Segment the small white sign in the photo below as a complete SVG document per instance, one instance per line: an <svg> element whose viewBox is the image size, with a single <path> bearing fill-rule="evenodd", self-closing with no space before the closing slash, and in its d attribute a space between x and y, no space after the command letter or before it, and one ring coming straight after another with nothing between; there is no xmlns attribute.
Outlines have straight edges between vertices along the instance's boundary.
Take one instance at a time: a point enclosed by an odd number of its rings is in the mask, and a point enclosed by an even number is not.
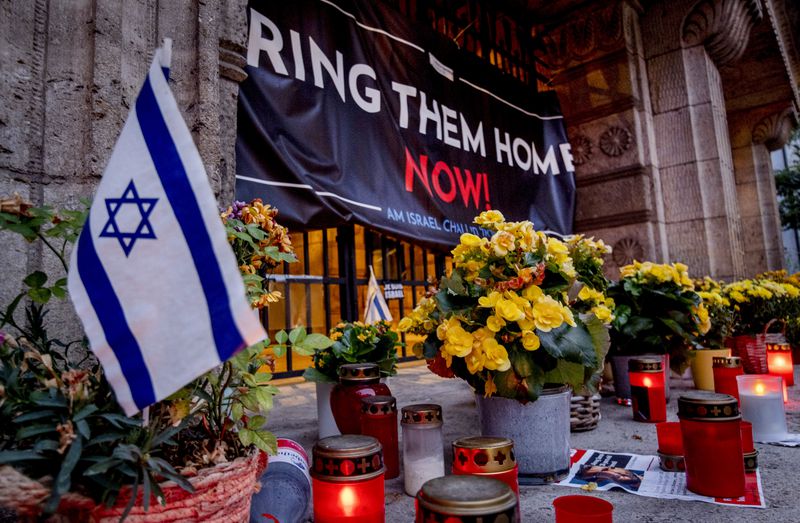
<svg viewBox="0 0 800 523"><path fill-rule="evenodd" d="M395 299L400 299L404 298L404 289L402 283L384 283L384 296L386 300Z"/></svg>

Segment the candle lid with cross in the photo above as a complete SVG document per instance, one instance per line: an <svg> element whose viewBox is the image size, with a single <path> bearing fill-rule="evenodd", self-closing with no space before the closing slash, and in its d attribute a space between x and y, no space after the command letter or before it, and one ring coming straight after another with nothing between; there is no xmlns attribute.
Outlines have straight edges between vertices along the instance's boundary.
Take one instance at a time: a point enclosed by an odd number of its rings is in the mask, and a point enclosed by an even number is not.
<svg viewBox="0 0 800 523"><path fill-rule="evenodd" d="M467 473L486 473L503 472L513 469L516 464L513 447L513 442L510 438L483 436L473 436L457 439L452 443L454 458L453 465L455 470Z"/></svg>
<svg viewBox="0 0 800 523"><path fill-rule="evenodd" d="M517 498L512 489L501 481L487 477L468 475L450 475L426 481L417 495L419 509L423 516L419 521L439 521L434 516L444 514L451 516L481 516L484 523L492 523L516 521Z"/></svg>
<svg viewBox="0 0 800 523"><path fill-rule="evenodd" d="M341 365L338 369L338 373L340 382L346 384L359 384L378 383L380 379L380 370L377 364L373 363L356 363L354 364L347 364Z"/></svg>
<svg viewBox="0 0 800 523"><path fill-rule="evenodd" d="M361 412L363 416L385 416L397 411L396 398L392 396L382 395L375 395L361 398Z"/></svg>
<svg viewBox="0 0 800 523"><path fill-rule="evenodd" d="M730 421L741 419L738 402L736 398L730 395L706 391L696 390L684 392L678 399L678 417L683 420L706 421Z"/></svg>
<svg viewBox="0 0 800 523"><path fill-rule="evenodd" d="M416 404L401 408L402 416L402 423L406 425L441 425L443 420L442 415L442 409L440 405L434 404Z"/></svg>
<svg viewBox="0 0 800 523"><path fill-rule="evenodd" d="M663 370L661 358L645 357L641 358L634 358L629 360L628 365L629 371L633 372L648 373L661 373Z"/></svg>
<svg viewBox="0 0 800 523"><path fill-rule="evenodd" d="M347 482L367 480L384 473L382 446L376 438L362 435L343 435L328 437L318 441L313 447L311 476L326 481L336 481Z"/></svg>

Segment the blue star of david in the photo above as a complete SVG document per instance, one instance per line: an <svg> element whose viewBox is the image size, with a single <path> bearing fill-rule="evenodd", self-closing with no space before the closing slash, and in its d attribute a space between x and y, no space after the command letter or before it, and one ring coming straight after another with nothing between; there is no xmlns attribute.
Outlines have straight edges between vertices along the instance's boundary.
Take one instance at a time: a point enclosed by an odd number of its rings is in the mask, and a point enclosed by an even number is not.
<svg viewBox="0 0 800 523"><path fill-rule="evenodd" d="M140 239L156 239L149 218L159 198L140 198L132 179L120 198L106 198L105 202L109 218L99 236L119 239L118 240L126 256L130 254L136 241ZM134 231L121 231L116 220L117 214L124 205L135 205L138 209L140 216L140 220Z"/></svg>

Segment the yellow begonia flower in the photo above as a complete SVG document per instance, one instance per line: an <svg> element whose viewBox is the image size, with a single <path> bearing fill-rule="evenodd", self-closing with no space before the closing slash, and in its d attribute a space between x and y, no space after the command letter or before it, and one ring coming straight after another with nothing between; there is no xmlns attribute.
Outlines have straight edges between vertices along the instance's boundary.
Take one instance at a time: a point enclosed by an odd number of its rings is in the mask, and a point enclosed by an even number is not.
<svg viewBox="0 0 800 523"><path fill-rule="evenodd" d="M537 301L544 296L544 293L540 287L536 285L531 285L522 290L522 297L531 302Z"/></svg>
<svg viewBox="0 0 800 523"><path fill-rule="evenodd" d="M486 357L480 348L474 348L465 358L465 362L467 366L467 370L472 374L475 374L483 369L486 361Z"/></svg>
<svg viewBox="0 0 800 523"><path fill-rule="evenodd" d="M474 222L479 225L495 224L504 222L505 218L501 212L496 210L489 210L483 212L475 218Z"/></svg>
<svg viewBox="0 0 800 523"><path fill-rule="evenodd" d="M460 357L464 357L472 351L473 341L473 335L461 327L459 326L447 328L446 338L443 347L446 351L454 356Z"/></svg>
<svg viewBox="0 0 800 523"><path fill-rule="evenodd" d="M524 319L525 315L522 309L512 300L500 298L495 305L495 313L506 321L518 321Z"/></svg>
<svg viewBox="0 0 800 523"><path fill-rule="evenodd" d="M494 332L498 332L504 327L506 323L503 319L495 315L493 315L489 317L488 316L486 325L488 329Z"/></svg>
<svg viewBox="0 0 800 523"><path fill-rule="evenodd" d="M593 289L587 285L584 285L578 294L578 299L589 302L601 302L604 300L604 296L602 292L597 291Z"/></svg>
<svg viewBox="0 0 800 523"><path fill-rule="evenodd" d="M695 312L699 321L698 327L700 334L705 334L711 329L711 324L708 311L702 303L696 308Z"/></svg>
<svg viewBox="0 0 800 523"><path fill-rule="evenodd" d="M505 231L497 231L491 238L490 245L495 255L499 257L502 257L508 254L508 252L514 250L515 246L515 238L513 234Z"/></svg>
<svg viewBox="0 0 800 523"><path fill-rule="evenodd" d="M550 296L546 296L533 305L533 315L536 328L544 332L547 332L562 325L565 321L563 310L565 308Z"/></svg>
<svg viewBox="0 0 800 523"><path fill-rule="evenodd" d="M531 330L535 328L535 323L532 317L532 308L531 311L531 316L530 318L526 316L525 318L516 322L521 330Z"/></svg>
<svg viewBox="0 0 800 523"><path fill-rule="evenodd" d="M511 365L506 348L497 342L495 338L487 338L483 340L482 346L484 358L484 367L490 370L504 371L509 369Z"/></svg>
<svg viewBox="0 0 800 523"><path fill-rule="evenodd" d="M597 305L591 309L591 312L602 322L607 324L614 320L614 316L609 308L604 305Z"/></svg>
<svg viewBox="0 0 800 523"><path fill-rule="evenodd" d="M398 324L398 330L402 332L406 332L410 330L413 326L414 324L413 320L409 317L403 317Z"/></svg>
<svg viewBox="0 0 800 523"><path fill-rule="evenodd" d="M486 308L494 308L498 301L502 296L502 294L496 291L492 291L486 296L481 296L478 300L479 306Z"/></svg>
<svg viewBox="0 0 800 523"><path fill-rule="evenodd" d="M529 351L533 351L537 350L540 346L540 340L538 336L534 332L530 331L524 331L522 338L522 344L525 349Z"/></svg>
<svg viewBox="0 0 800 523"><path fill-rule="evenodd" d="M476 235L469 233L463 233L460 237L460 243L468 247L480 247L485 240L481 238Z"/></svg>
<svg viewBox="0 0 800 523"><path fill-rule="evenodd" d="M493 380L493 376L490 374L485 383L484 388L484 397L489 397L493 395L493 394L497 392L497 388Z"/></svg>

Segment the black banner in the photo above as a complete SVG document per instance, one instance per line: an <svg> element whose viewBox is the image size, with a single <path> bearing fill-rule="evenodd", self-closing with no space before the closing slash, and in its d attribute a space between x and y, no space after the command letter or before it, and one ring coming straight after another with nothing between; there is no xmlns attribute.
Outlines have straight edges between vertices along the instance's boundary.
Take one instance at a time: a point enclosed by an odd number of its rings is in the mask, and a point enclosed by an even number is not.
<svg viewBox="0 0 800 523"><path fill-rule="evenodd" d="M475 215L489 208L500 210L508 220L532 219L537 229L569 234L572 228L575 186L572 159L555 93L537 94L429 29L418 26L382 2L371 0L309 0L285 2L251 0L248 12L249 27L247 80L242 83L239 96L236 193L239 200L259 197L279 208L281 221L294 229L313 229L356 222L413 240L450 247L456 243L461 232L484 233L471 223Z"/></svg>

